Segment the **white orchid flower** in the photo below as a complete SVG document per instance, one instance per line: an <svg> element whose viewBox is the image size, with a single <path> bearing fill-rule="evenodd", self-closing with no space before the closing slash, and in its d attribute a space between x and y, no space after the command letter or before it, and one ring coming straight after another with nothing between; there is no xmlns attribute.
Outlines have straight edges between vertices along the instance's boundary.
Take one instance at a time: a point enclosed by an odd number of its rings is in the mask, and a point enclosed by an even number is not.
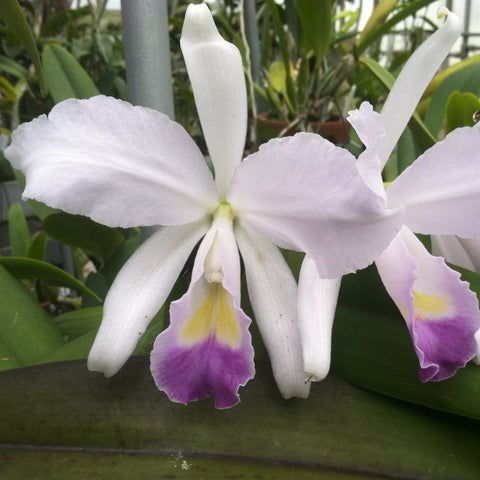
<svg viewBox="0 0 480 480"><path fill-rule="evenodd" d="M306 133L270 142L241 162L246 135L247 99L240 51L220 37L208 8L204 4L188 6L182 34L181 44L204 134L216 175L212 176L199 149L181 126L156 111L101 96L85 100L68 100L54 107L50 114L21 125L15 132L5 156L26 175L25 198L34 198L72 213L86 215L96 221L111 226L162 225L126 262L105 299L103 320L88 359L88 367L112 376L123 366L154 315L160 309L193 248L200 241L187 294L170 306L170 326L157 337L151 356L151 370L158 388L166 392L172 400L184 403L209 396L214 390L216 407L225 409L239 402L238 388L254 376L253 350L248 329L250 321L240 307L240 251L245 266L249 295L262 338L267 348L278 387L284 397L308 395L296 322L297 283L276 245L305 252L312 258L320 275L334 278L368 265L386 247L400 229L402 210L386 211L383 199L366 187L349 153L339 152L320 136Z"/></svg>
<svg viewBox="0 0 480 480"><path fill-rule="evenodd" d="M423 381L444 379L454 374L458 368L464 366L476 353L475 333L480 325L480 316L476 295L459 279L460 275L447 267L443 258L431 256L412 232L427 234L455 234L470 237L480 235L480 163L477 158L480 147L480 129L466 128L453 131L447 138L424 153L385 190L381 172L426 87L462 31L461 21L456 16L443 7L439 12L439 16L447 15L447 21L413 53L398 77L380 114L374 112L372 106L365 102L360 109L350 113L349 120L367 149L358 158L357 166L367 185L385 200L388 209L404 208L404 225L399 234L375 262L384 284L406 321L420 364L420 376ZM303 350L305 372L309 380L320 380L326 376L330 366L331 332L340 279L325 280L319 275L312 260L306 256L300 275L298 316ZM313 288L318 294L312 295ZM309 335L315 330L316 336Z"/></svg>

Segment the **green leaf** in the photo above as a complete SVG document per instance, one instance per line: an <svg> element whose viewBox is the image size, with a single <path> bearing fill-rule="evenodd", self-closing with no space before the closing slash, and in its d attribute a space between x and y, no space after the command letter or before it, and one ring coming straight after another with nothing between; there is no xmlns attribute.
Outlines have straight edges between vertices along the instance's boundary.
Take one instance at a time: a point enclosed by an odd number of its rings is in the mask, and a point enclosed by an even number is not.
<svg viewBox="0 0 480 480"><path fill-rule="evenodd" d="M11 74L20 79L26 80L28 77L28 70L24 67L14 60L10 58L0 54L0 71Z"/></svg>
<svg viewBox="0 0 480 480"><path fill-rule="evenodd" d="M27 256L31 243L31 234L24 214L20 202L14 202L9 209L8 220L9 233L12 256L25 257Z"/></svg>
<svg viewBox="0 0 480 480"><path fill-rule="evenodd" d="M43 230L33 237L27 256L30 258L40 260L44 260L46 255L47 246L47 242L48 238L46 233Z"/></svg>
<svg viewBox="0 0 480 480"><path fill-rule="evenodd" d="M89 296L100 302L100 298L92 291L79 281L61 269L46 262L31 258L4 257L0 259L0 266L7 270L15 277L21 279L38 279L50 282L54 284L71 287Z"/></svg>
<svg viewBox="0 0 480 480"><path fill-rule="evenodd" d="M309 46L314 52L316 59L316 65L318 69L321 65L323 59L329 48L332 31L332 5L330 0L319 1L317 0L295 0L305 38Z"/></svg>
<svg viewBox="0 0 480 480"><path fill-rule="evenodd" d="M454 377L443 381L422 383L418 377L419 361L415 354L408 330L403 319L385 290L374 266L369 269L344 277L334 325L332 352L332 367L342 378L370 389L403 400L459 415L480 418L480 368L470 365L458 371Z"/></svg>
<svg viewBox="0 0 480 480"><path fill-rule="evenodd" d="M92 330L95 330L99 328L101 322L103 309L102 307L92 307L88 308L83 308L65 313L54 318L53 320L60 332L64 335L81 335Z"/></svg>
<svg viewBox="0 0 480 480"><path fill-rule="evenodd" d="M41 363L59 362L71 360L77 360L86 359L97 334L97 329L88 332L64 344L54 351L42 359Z"/></svg>
<svg viewBox="0 0 480 480"><path fill-rule="evenodd" d="M470 92L478 96L480 95L480 63L477 59L477 63L471 64L455 71L445 78L432 95L425 118L425 123L434 136L438 136L442 126L445 117L448 100L453 92L457 91L462 92Z"/></svg>
<svg viewBox="0 0 480 480"><path fill-rule="evenodd" d="M63 344L63 339L46 312L25 289L6 269L1 266L6 259L2 258L0 264L0 344L22 365L29 365L37 362Z"/></svg>
<svg viewBox="0 0 480 480"><path fill-rule="evenodd" d="M38 77L39 85L43 96L46 95L48 91L48 87L34 38L17 0L0 0L0 17L16 36L26 49L34 64Z"/></svg>
<svg viewBox="0 0 480 480"><path fill-rule="evenodd" d="M474 126L473 114L480 109L480 100L477 96L469 92L460 93L460 92L453 92L448 101L446 109L446 118L445 133L447 134L455 129L459 127L470 126Z"/></svg>
<svg viewBox="0 0 480 480"><path fill-rule="evenodd" d="M117 230L97 223L87 217L79 215L73 215L62 212L51 214L44 219L44 228L48 235L53 238L62 243L82 248L90 251L96 258L102 262L109 258L114 251L124 242L124 236Z"/></svg>
<svg viewBox="0 0 480 480"><path fill-rule="evenodd" d="M68 51L56 44L45 45L42 55L43 62L51 93L53 99L57 103L69 98L88 98L99 94L99 92L90 76Z"/></svg>
<svg viewBox="0 0 480 480"><path fill-rule="evenodd" d="M0 460L5 478L30 478L54 480L83 480L94 472L96 479L162 478L209 479L237 478L350 480L397 479L427 479L444 480L471 480L477 478L479 469L480 427L478 422L406 404L351 385L334 375L313 386L310 399L283 400L274 382L269 364L256 363L256 377L240 390L242 402L230 410L215 410L212 400L194 402L187 407L172 402L156 389L150 373L148 357L133 357L115 377L108 379L88 371L84 360L43 365L0 373L1 386L0 411L7 412L0 423Z"/></svg>

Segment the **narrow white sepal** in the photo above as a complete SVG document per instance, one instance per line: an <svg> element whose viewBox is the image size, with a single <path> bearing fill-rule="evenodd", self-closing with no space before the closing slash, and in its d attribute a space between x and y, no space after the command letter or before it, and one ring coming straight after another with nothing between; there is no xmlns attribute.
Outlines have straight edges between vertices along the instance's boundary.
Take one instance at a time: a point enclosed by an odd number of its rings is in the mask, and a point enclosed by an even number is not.
<svg viewBox="0 0 480 480"><path fill-rule="evenodd" d="M297 285L289 267L277 247L266 237L256 234L237 225L234 232L244 262L249 295L256 322L269 355L275 380L280 392L284 398L296 397L307 398L310 388L310 382L305 382L300 340L297 327L296 316Z"/></svg>
<svg viewBox="0 0 480 480"><path fill-rule="evenodd" d="M105 300L102 323L89 354L87 366L91 371L99 371L109 377L115 374L129 358L148 325L165 301L191 252L195 245L208 228L208 222L202 221L177 227L163 227L152 235L130 258L122 268L111 287Z"/></svg>
<svg viewBox="0 0 480 480"><path fill-rule="evenodd" d="M245 145L247 124L247 94L241 55L236 46L223 39L216 27L209 9L205 4L193 5L188 5L181 37L181 47L192 86L196 105L205 139L215 170L215 179L220 197L225 198L235 167L241 162Z"/></svg>
<svg viewBox="0 0 480 480"><path fill-rule="evenodd" d="M304 370L308 381L320 381L326 377L330 368L332 330L341 279L320 279L314 260L306 256L301 267L298 288L298 326L303 352Z"/></svg>
<svg viewBox="0 0 480 480"><path fill-rule="evenodd" d="M414 111L423 93L453 45L462 33L463 28L461 20L454 14L445 8L440 8L437 13L438 17L447 15L446 22L418 48L412 54L395 81L381 112L382 122L386 130L386 134L382 141L378 152L380 161L383 168Z"/></svg>

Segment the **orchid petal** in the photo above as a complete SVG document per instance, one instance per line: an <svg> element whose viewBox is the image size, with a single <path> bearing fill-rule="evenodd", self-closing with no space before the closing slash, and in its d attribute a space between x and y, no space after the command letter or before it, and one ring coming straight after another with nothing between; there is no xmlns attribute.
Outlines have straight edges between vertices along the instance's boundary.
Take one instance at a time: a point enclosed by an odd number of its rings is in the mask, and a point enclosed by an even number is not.
<svg viewBox="0 0 480 480"><path fill-rule="evenodd" d="M405 205L405 223L413 232L428 234L454 234L469 238L480 237L480 217L479 213L480 197L480 162L478 162L478 153L480 149L480 130L465 127L453 131L445 139L426 151L387 188L388 208L395 208Z"/></svg>
<svg viewBox="0 0 480 480"><path fill-rule="evenodd" d="M480 316L477 297L468 287L468 283L460 280L460 274L447 267L443 258L431 256L421 243L409 229L404 227L401 232L376 261L378 271L389 294L395 302L406 321L420 365L419 375L422 381L442 380L454 375L457 369L464 366L477 353L477 343L474 336L480 325Z"/></svg>
<svg viewBox="0 0 480 480"><path fill-rule="evenodd" d="M215 170L215 179L221 199L225 196L235 168L242 160L246 137L247 121L247 100L243 66L241 56L236 46L224 40L218 32L209 9L204 3L199 5L189 5L186 14L181 39L181 47L194 93L195 101L207 145Z"/></svg>
<svg viewBox="0 0 480 480"><path fill-rule="evenodd" d="M388 245L400 228L403 216L401 209L394 211L386 210L383 199L374 194L358 174L354 157L346 150L335 146L318 135L306 133L299 133L292 137L275 139L260 147L258 152L251 155L238 166L227 198L244 226L268 237L281 247L305 252L315 260L320 278L335 278L368 265Z"/></svg>
<svg viewBox="0 0 480 480"><path fill-rule="evenodd" d="M164 303L193 248L207 229L208 224L203 220L195 223L177 227L163 227L146 240L124 265L112 284L105 301L102 322L88 358L88 369L96 371L101 371L108 377L114 375L123 365L132 353L138 341L154 316Z"/></svg>
<svg viewBox="0 0 480 480"><path fill-rule="evenodd" d="M296 323L297 286L294 277L279 250L265 237L257 235L237 225L235 229L235 234L245 266L249 297L262 338L269 355L275 380L280 392L285 398L296 397L306 398L309 394L310 384L305 382L300 341Z"/></svg>
<svg viewBox="0 0 480 480"><path fill-rule="evenodd" d="M381 112L382 122L386 129L386 134L380 145L378 153L382 169L383 168L414 111L423 93L439 67L448 54L451 48L462 32L462 23L458 17L443 7L438 10L438 17L448 15L445 23L413 52L398 76L386 100Z"/></svg>
<svg viewBox="0 0 480 480"><path fill-rule="evenodd" d="M382 198L386 200L386 195L382 177L381 175L382 167L377 151L382 140L385 135L385 131L380 114L374 111L372 105L367 102L363 102L358 110L350 111L348 120L354 128L360 139L367 148L360 155L356 163L359 173L367 185L378 195Z"/></svg>
<svg viewBox="0 0 480 480"><path fill-rule="evenodd" d="M325 378L329 372L330 364L332 330L341 279L321 279L318 275L315 263L312 259L306 256L301 267L298 288L298 326L303 353L304 370L309 380L314 381L319 381Z"/></svg>
<svg viewBox="0 0 480 480"><path fill-rule="evenodd" d="M143 225L176 225L198 220L217 204L216 189L210 172L199 149L183 128L163 114L144 107L134 106L113 98L98 96L85 100L69 99L55 106L47 118L43 115L32 121L19 126L12 135L12 143L4 153L12 164L26 175L26 187L23 197L32 198L74 214L86 215L105 225L127 227Z"/></svg>
<svg viewBox="0 0 480 480"><path fill-rule="evenodd" d="M475 272L480 274L480 239L469 239L458 237L451 235L432 235L431 239L432 247L432 253L435 255L444 257L448 263L452 263L461 267Z"/></svg>
<svg viewBox="0 0 480 480"><path fill-rule="evenodd" d="M181 403L185 403L208 397L213 391L215 395L215 407L220 408L230 408L239 402L238 388L246 384L254 375L253 350L248 329L250 320L240 308L240 262L230 220L221 217L212 226L199 247L192 274L192 281L187 292L182 298L171 305L171 322L169 328L157 336L151 356L151 371L158 388L166 392L171 400ZM218 274L223 275L222 281L208 281L209 276L208 267L212 250L217 248L221 266Z"/></svg>

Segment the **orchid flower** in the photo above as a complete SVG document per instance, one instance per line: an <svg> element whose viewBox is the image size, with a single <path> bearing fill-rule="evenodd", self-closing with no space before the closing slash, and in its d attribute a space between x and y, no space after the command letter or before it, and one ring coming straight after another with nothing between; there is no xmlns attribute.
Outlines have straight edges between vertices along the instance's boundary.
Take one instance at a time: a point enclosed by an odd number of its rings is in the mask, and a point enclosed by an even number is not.
<svg viewBox="0 0 480 480"><path fill-rule="evenodd" d="M48 117L42 116L17 128L5 156L26 175L25 198L34 198L71 213L84 215L109 226L161 225L159 229L127 261L113 283L105 301L102 323L88 358L88 367L111 377L123 366L154 315L161 308L193 248L199 243L189 288L183 297L170 305L170 326L157 337L151 356L151 371L159 389L165 391L172 400L183 403L207 397L214 391L216 407L225 409L239 402L238 389L254 376L253 350L248 329L250 320L240 307L240 251L245 267L249 296L262 337L268 351L277 385L284 398L308 396L296 322L297 283L277 246L307 252L321 276L334 278L368 265L392 240L401 227L401 211L385 209L382 199L366 186L347 152L340 153L320 136L306 133L271 141L241 162L247 127L247 99L242 63L238 49L220 37L208 8L204 4L188 6L180 43L194 93L195 101L215 173L213 177L200 151L182 127L161 113L101 95L87 100L67 100L54 107Z"/></svg>
<svg viewBox="0 0 480 480"><path fill-rule="evenodd" d="M367 185L385 200L388 209L403 209L403 227L396 237L375 262L386 289L398 307L407 324L420 365L419 375L422 381L445 379L453 375L459 367L464 366L476 353L475 333L480 326L480 314L476 295L470 291L466 282L462 282L458 273L448 268L443 258L432 256L412 232L424 234L453 234L469 237L480 236L480 217L477 212L480 201L480 164L477 159L480 148L480 130L472 128L462 128L453 132L443 141L426 151L385 190L381 174L383 168L414 110L422 93L461 32L461 24L457 16L442 8L439 13L447 16L446 23L411 56L396 81L380 114L375 112L370 104L364 102L359 109L350 113L349 121L366 147L358 159L357 166ZM307 333L301 334L304 351L305 370L311 380L320 379L329 371L331 326L340 280L322 280L315 270L314 262L306 259L300 276L299 295L299 314L300 332L306 332L312 329L311 325L316 319L319 338L303 340ZM315 287L319 293L315 301L305 294Z"/></svg>

